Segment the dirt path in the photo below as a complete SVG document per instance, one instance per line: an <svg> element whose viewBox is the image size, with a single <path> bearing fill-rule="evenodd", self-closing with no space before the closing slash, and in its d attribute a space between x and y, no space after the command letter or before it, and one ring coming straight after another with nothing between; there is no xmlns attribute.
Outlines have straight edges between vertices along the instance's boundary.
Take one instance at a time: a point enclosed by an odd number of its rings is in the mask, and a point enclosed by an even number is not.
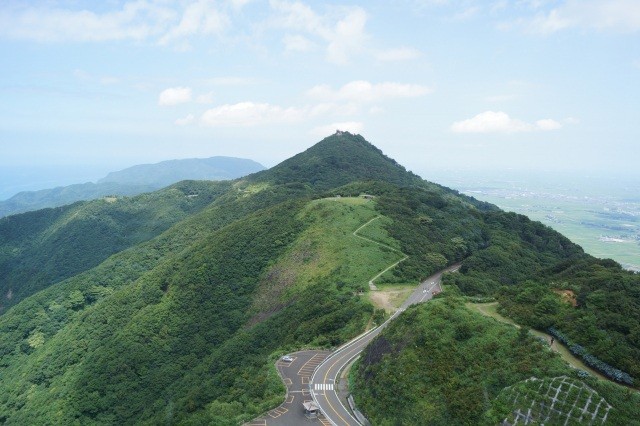
<svg viewBox="0 0 640 426"><path fill-rule="evenodd" d="M403 257L379 273L369 280L369 286L370 290L378 290L375 284L375 280L377 279L385 273L396 266L400 263L408 258L408 256L396 249L388 245L379 242L358 234L357 233L362 229L374 221L381 218L383 216L376 216L355 230L352 234L356 237L378 245L386 248L392 251L397 253Z"/></svg>
<svg viewBox="0 0 640 426"><path fill-rule="evenodd" d="M566 346L556 340L550 348L557 353L567 362L573 367L586 371L595 377L602 380L610 380L597 371L587 366L578 358L573 355ZM512 320L501 315L496 310L499 302L492 302L490 303L466 303L467 307L482 314L493 318L501 322L509 324L517 328L521 327ZM548 342L550 342L552 336L546 333L531 329L530 332L535 335L543 338Z"/></svg>

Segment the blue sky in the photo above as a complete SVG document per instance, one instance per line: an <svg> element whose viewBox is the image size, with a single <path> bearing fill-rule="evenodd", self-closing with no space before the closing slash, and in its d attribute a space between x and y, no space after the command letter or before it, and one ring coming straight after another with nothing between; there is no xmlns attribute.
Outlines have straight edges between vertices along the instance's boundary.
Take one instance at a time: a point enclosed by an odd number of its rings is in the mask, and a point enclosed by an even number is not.
<svg viewBox="0 0 640 426"><path fill-rule="evenodd" d="M61 0L23 1L3 0L0 6L0 168L9 169L81 165L87 178L96 179L109 170L167 159L227 155L252 158L270 167L339 129L360 133L405 166L428 178L431 170L448 168L600 171L638 173L640 133L640 0L421 0L351 1L228 0L212 1L147 0L113 1Z"/></svg>

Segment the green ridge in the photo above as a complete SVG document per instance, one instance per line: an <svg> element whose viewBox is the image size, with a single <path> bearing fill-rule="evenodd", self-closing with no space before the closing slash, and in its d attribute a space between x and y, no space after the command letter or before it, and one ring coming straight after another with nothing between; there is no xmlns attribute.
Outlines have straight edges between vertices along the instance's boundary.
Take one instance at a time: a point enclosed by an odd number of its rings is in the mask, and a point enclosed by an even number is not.
<svg viewBox="0 0 640 426"><path fill-rule="evenodd" d="M635 328L638 295L633 286L637 277L617 270L615 265L591 258L555 231L517 215L504 212L412 175L359 136L345 133L328 137L315 146L269 170L227 183L185 182L155 193L123 200L103 200L1 219L0 272L5 306L16 303L0 316L0 424L239 424L278 404L283 398L282 384L273 373L272 361L281 353L304 347L334 347L359 334L379 315L368 301L367 281L399 259L396 249L409 257L381 276L376 283L415 283L447 265L463 261L461 272L444 278L453 293L496 295L517 304L505 307L536 320L554 321L575 315L595 318L598 329L616 339L610 362L617 367L637 366ZM574 287L579 305L554 312L546 293L535 290L538 283L551 293L557 282ZM570 321L554 324L590 350L608 352L606 340L594 340ZM484 384L480 372L464 381L456 394L463 400ZM629 312L626 320L614 315L613 306L597 292L610 290ZM617 385L604 389L588 383L615 407L622 398ZM524 353L517 376L520 381L539 361ZM398 397L412 382L395 380L383 391ZM489 380L491 395L496 395L507 383L499 377ZM357 233L380 244L354 236L353 231L377 216L382 216ZM440 375L438 386L456 388L447 375ZM33 275L27 266L37 258L41 274ZM413 366L408 362L398 371L412 378ZM494 352L492 345L478 349L483 357ZM473 336L473 332L460 325L454 332ZM357 198L361 193L375 195L374 202ZM399 345L397 354L401 359L410 347ZM554 361L535 368L557 370Z"/></svg>

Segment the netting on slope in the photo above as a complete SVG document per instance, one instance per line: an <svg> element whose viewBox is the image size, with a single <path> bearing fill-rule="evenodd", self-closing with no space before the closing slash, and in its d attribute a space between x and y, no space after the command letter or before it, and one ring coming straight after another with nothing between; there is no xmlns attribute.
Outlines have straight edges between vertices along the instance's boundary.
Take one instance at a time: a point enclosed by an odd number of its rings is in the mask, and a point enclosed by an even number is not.
<svg viewBox="0 0 640 426"><path fill-rule="evenodd" d="M587 386L581 381L563 376L552 378L540 379L533 377L503 390L498 398L512 408L512 413L504 420L503 425L542 425L546 424L573 425L594 425L605 424L612 406L595 391Z"/></svg>

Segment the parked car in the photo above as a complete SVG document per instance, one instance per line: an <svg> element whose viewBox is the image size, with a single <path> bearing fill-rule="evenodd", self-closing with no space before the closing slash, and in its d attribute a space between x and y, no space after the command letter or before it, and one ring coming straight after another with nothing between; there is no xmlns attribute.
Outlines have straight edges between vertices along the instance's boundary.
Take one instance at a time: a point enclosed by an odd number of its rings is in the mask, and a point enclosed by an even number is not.
<svg viewBox="0 0 640 426"><path fill-rule="evenodd" d="M287 355L284 356L280 359L285 362L292 362L294 360L291 356Z"/></svg>

